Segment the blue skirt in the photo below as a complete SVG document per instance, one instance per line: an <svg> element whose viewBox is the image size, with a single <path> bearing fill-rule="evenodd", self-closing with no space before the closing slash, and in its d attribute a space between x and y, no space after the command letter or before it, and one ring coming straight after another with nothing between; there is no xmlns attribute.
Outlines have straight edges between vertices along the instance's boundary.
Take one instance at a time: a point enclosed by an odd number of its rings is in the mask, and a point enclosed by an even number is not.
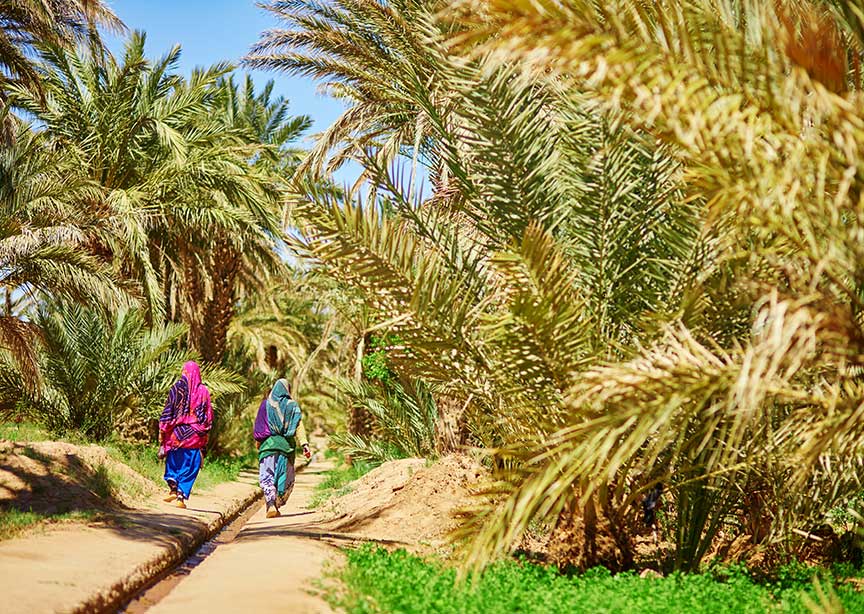
<svg viewBox="0 0 864 614"><path fill-rule="evenodd" d="M169 487L177 490L184 500L189 498L193 486L201 467L202 459L201 449L176 449L168 452L166 458L166 464L164 478Z"/></svg>

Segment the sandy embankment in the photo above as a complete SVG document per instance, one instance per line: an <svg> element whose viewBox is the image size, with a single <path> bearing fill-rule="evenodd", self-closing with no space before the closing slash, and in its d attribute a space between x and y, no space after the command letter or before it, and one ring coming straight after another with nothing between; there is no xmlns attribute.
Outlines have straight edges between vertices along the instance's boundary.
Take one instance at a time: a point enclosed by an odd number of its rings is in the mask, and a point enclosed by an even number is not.
<svg viewBox="0 0 864 614"><path fill-rule="evenodd" d="M0 543L0 593L3 597L2 611L8 614L21 613L94 611L113 610L153 578L183 560L260 495L253 475L242 476L241 481L222 484L207 492L193 493L186 511L160 501L161 491L131 469L110 459L102 448L53 442L18 444L0 441L0 503L44 512L73 511L77 509L101 510L100 520L85 524L67 523L52 525ZM104 475L106 471L121 472L127 482L149 496L137 500L121 494L108 498L104 496Z"/></svg>

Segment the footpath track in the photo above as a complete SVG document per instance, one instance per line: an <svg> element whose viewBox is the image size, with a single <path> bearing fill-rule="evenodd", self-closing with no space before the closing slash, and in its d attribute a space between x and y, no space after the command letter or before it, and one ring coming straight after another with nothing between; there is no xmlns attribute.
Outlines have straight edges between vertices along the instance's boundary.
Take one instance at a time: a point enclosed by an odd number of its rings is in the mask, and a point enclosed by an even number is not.
<svg viewBox="0 0 864 614"><path fill-rule="evenodd" d="M69 523L0 542L0 612L7 614L30 614L66 612L115 612L132 595L169 569L182 562L234 518L260 498L256 475L250 472L242 475L238 481L221 484L209 491L194 494L186 511L164 503L157 495L134 509L116 511L107 521L98 520L87 524Z"/></svg>
<svg viewBox="0 0 864 614"><path fill-rule="evenodd" d="M326 565L338 556L337 550L322 539L318 528L319 514L306 509L316 485L330 465L315 463L299 473L292 495L279 518L266 519L263 504L257 503L251 517L244 515L220 537L216 539L211 551L186 565L178 574L169 575L127 606L129 614L158 614L208 612L292 612L296 614L314 614L331 612L317 585Z"/></svg>

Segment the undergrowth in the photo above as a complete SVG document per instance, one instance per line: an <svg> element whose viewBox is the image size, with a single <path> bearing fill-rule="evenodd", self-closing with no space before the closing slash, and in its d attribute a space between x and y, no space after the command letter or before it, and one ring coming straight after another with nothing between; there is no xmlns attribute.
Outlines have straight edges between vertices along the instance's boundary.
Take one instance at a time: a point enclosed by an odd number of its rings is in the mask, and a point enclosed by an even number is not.
<svg viewBox="0 0 864 614"><path fill-rule="evenodd" d="M341 591L330 591L331 604L350 614L371 614L375 613L426 614L445 612L456 614L565 613L587 613L596 614L626 612L636 614L704 614L733 612L745 614L809 612L806 600L818 601L812 579L817 570L800 567L781 573L771 582L758 583L743 567L723 567L697 574L675 574L662 578L641 578L634 573L612 574L601 567L579 575L565 576L551 568L515 561L501 562L493 565L473 582L457 583L455 570L435 561L427 561L402 551L393 552L367 545L347 553L347 565L334 573L342 585ZM864 612L864 596L842 580L841 573L820 569L827 584L831 586L847 612Z"/></svg>
<svg viewBox="0 0 864 614"><path fill-rule="evenodd" d="M149 445L118 443L113 443L105 446L109 453L114 459L125 464L143 476L160 486L164 486L164 461L157 458L158 448L155 444ZM256 463L257 458L253 452L241 457L213 457L205 454L202 463L202 467L195 485L195 489L208 489L220 483L235 480L243 469L252 468Z"/></svg>
<svg viewBox="0 0 864 614"><path fill-rule="evenodd" d="M48 431L41 427L30 423L24 422L19 423L11 422L0 422L0 439L15 442L27 442L52 440L52 438Z"/></svg>

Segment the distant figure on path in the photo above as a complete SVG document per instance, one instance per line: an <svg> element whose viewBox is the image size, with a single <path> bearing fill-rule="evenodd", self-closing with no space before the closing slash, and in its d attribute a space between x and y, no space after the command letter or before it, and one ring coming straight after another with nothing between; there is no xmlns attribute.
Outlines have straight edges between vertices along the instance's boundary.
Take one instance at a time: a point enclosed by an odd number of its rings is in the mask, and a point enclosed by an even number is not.
<svg viewBox="0 0 864 614"><path fill-rule="evenodd" d="M261 403L254 425L254 436L259 452L259 482L264 494L266 505L266 517L271 518L280 516L279 508L283 506L290 496L295 480L295 451L299 443L305 457L309 459L311 455L299 405L290 396L290 385L286 379L278 379L269 394Z"/></svg>
<svg viewBox="0 0 864 614"><path fill-rule="evenodd" d="M201 382L200 368L196 362L191 361L184 363L181 377L172 387L160 420L160 441L159 458L166 458L166 465L164 478L170 490L169 495L165 498L166 502L176 501L177 507L184 508L202 464L202 449L206 446L209 432L213 423L213 412L209 390Z"/></svg>

